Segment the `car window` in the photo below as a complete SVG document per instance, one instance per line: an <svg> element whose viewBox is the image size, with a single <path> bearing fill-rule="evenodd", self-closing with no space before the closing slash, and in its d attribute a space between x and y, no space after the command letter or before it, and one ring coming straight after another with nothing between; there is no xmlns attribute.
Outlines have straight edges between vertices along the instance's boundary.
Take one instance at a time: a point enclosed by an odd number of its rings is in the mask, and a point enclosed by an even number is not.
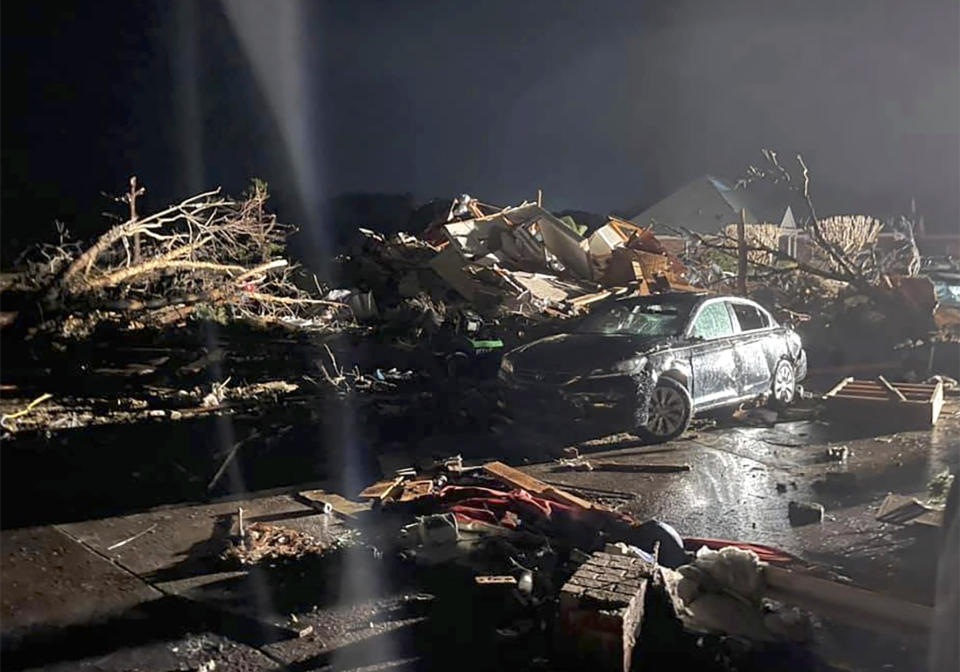
<svg viewBox="0 0 960 672"><path fill-rule="evenodd" d="M716 302L707 305L701 311L695 321L692 332L692 336L699 337L709 340L728 336L733 334L733 328L732 321L726 306L723 302Z"/></svg>
<svg viewBox="0 0 960 672"><path fill-rule="evenodd" d="M591 333L609 335L665 336L678 334L686 320L686 307L668 303L643 303L634 305L617 305L604 310L598 310L585 319L577 330L580 333Z"/></svg>
<svg viewBox="0 0 960 672"><path fill-rule="evenodd" d="M754 306L747 304L733 303L732 305L738 321L742 332L765 328L769 326L767 316Z"/></svg>

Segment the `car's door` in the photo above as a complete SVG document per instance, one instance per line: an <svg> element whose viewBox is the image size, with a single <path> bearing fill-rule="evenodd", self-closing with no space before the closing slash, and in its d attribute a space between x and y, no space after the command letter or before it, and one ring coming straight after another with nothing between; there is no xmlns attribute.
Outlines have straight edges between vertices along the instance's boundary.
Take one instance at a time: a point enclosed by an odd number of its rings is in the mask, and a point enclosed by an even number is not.
<svg viewBox="0 0 960 672"><path fill-rule="evenodd" d="M695 342L691 352L692 375L691 393L697 406L710 406L737 397L739 392L734 346L735 328L726 304L723 300L712 300L702 305L692 320L689 335Z"/></svg>
<svg viewBox="0 0 960 672"><path fill-rule="evenodd" d="M748 302L729 302L739 334L735 339L735 357L739 374L739 391L741 396L762 394L770 388L772 375L770 358L768 354L770 347L769 341L772 337L771 323L767 314Z"/></svg>

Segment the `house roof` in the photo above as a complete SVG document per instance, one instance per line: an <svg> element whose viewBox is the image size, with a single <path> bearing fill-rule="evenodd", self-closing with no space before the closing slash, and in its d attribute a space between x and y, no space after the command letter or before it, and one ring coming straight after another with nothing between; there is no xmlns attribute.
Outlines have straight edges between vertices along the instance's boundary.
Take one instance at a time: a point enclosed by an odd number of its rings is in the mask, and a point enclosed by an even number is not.
<svg viewBox="0 0 960 672"><path fill-rule="evenodd" d="M789 190L782 185L752 184L744 188L734 188L730 182L710 175L705 175L687 184L630 219L635 223L645 227L652 225L661 233L669 233L673 230L685 229L699 233L716 233L725 226L739 221L741 209L746 210L746 222L751 223L769 223L792 228L805 210L798 207L798 198Z"/></svg>

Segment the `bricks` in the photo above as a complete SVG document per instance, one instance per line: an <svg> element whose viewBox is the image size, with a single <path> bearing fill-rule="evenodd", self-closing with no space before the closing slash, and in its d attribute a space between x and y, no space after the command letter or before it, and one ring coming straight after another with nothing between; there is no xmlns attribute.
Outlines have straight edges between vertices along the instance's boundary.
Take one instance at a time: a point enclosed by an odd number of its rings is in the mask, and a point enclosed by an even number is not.
<svg viewBox="0 0 960 672"><path fill-rule="evenodd" d="M581 565L560 591L560 640L557 645L582 665L597 669L624 672L629 670L643 615L643 603L647 581L653 574L654 566L639 558L597 552Z"/></svg>

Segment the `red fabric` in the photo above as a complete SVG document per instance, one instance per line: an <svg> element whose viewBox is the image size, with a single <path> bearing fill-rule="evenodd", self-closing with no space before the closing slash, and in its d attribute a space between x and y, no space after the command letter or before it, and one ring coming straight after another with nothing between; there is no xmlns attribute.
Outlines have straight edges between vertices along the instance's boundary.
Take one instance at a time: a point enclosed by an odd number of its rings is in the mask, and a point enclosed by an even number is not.
<svg viewBox="0 0 960 672"><path fill-rule="evenodd" d="M446 486L437 495L441 503L447 505L448 510L463 518L516 529L518 519L552 520L554 515L569 516L574 512L574 507L540 498L520 489L508 492L479 487Z"/></svg>
<svg viewBox="0 0 960 672"><path fill-rule="evenodd" d="M795 561L795 557L777 548L761 544L715 539L686 537L683 542L687 551L695 551L703 546L713 550L718 550L724 547L731 546L754 552L761 561L776 563L785 563Z"/></svg>

